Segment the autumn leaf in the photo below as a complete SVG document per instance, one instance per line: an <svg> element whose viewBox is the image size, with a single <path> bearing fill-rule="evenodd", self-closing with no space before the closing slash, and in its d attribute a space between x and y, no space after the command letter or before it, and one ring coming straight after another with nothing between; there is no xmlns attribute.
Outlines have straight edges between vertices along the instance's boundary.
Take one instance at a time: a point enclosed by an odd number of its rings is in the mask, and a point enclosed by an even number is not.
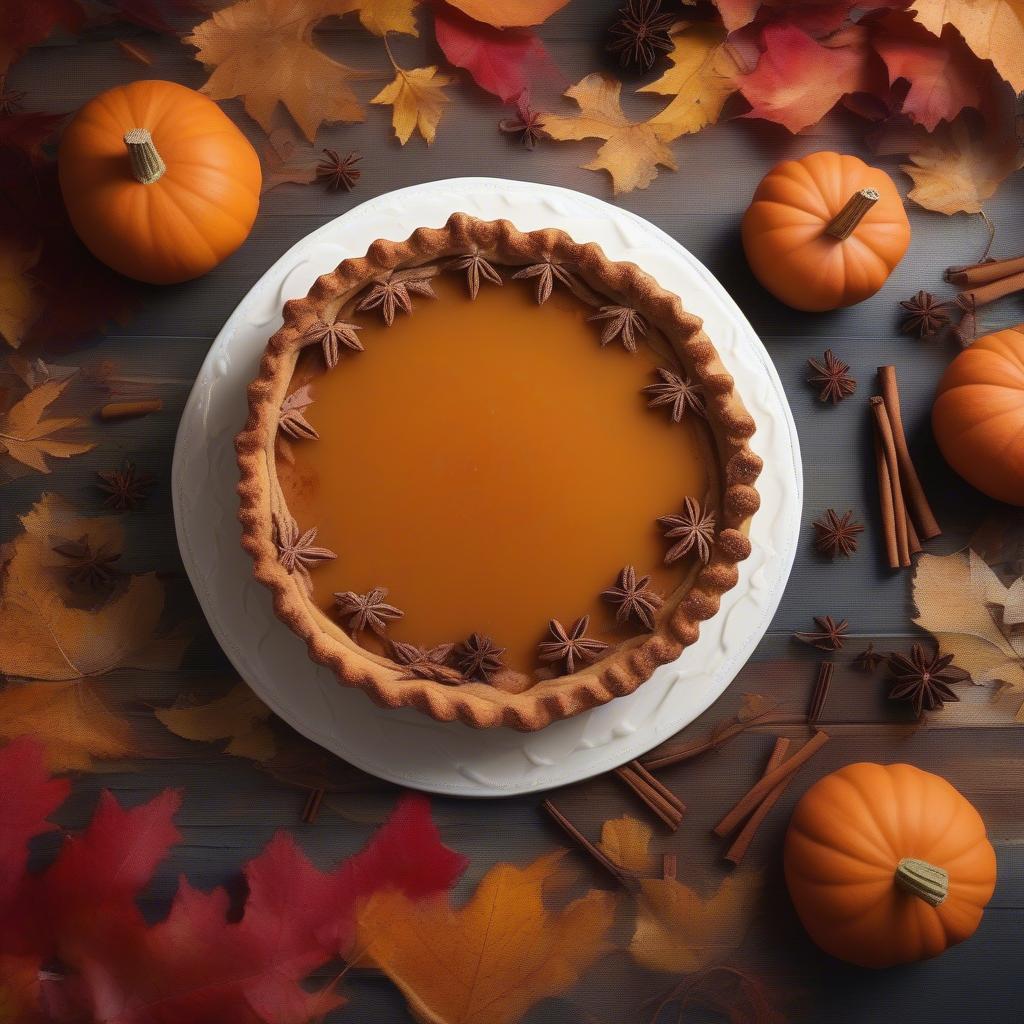
<svg viewBox="0 0 1024 1024"><path fill-rule="evenodd" d="M732 32L744 27L754 20L756 14L761 5L761 0L714 0L715 5L718 9L727 32Z"/></svg>
<svg viewBox="0 0 1024 1024"><path fill-rule="evenodd" d="M350 79L367 76L331 59L313 44L314 25L339 7L327 0L239 0L215 13L196 27L184 41L197 48L197 59L214 70L201 90L216 100L242 96L245 109L267 132L272 131L272 117L279 102L287 109L306 137L312 142L321 123L338 121L355 122L364 120L362 106L349 84Z"/></svg>
<svg viewBox="0 0 1024 1024"><path fill-rule="evenodd" d="M1019 610L1015 603L1019 598L1019 579L1011 588L1006 586L984 560L973 549L943 556L923 555L918 561L913 580L913 598L917 611L914 622L932 634L942 651L953 655L955 663L969 673L976 684L997 683L1005 690L1024 694L1024 639L1012 629ZM1018 720L1024 721L1023 703L1017 713ZM1011 609L1010 622L1006 620L1007 604Z"/></svg>
<svg viewBox="0 0 1024 1024"><path fill-rule="evenodd" d="M199 741L229 740L224 753L260 761L266 761L275 754L274 737L268 724L272 713L246 684L238 682L223 696L205 704L157 709L154 714L170 731L183 738Z"/></svg>
<svg viewBox="0 0 1024 1024"><path fill-rule="evenodd" d="M653 82L637 91L674 96L673 100L651 121L665 129L663 138L667 140L698 131L716 122L728 97L737 90L737 80L742 69L731 47L726 41L726 32L712 22L689 25L682 23L672 31L673 50L668 55L674 66Z"/></svg>
<svg viewBox="0 0 1024 1024"><path fill-rule="evenodd" d="M46 410L63 392L70 381L49 381L35 388L9 409L0 422L0 451L22 464L42 473L51 472L45 456L66 458L89 451L94 445L66 441L54 436L64 430L86 426L86 420L76 417L42 418Z"/></svg>
<svg viewBox="0 0 1024 1024"><path fill-rule="evenodd" d="M420 0L338 0L333 4L328 1L329 12L338 16L357 10L362 26L373 34L383 37L389 32L418 36L414 12Z"/></svg>
<svg viewBox="0 0 1024 1024"><path fill-rule="evenodd" d="M915 0L911 6L917 21L935 36L941 36L944 26L951 25L962 35L967 44L978 57L991 60L998 73L1013 86L1015 93L1024 92L1024 4L1019 0Z"/></svg>
<svg viewBox="0 0 1024 1024"><path fill-rule="evenodd" d="M614 862L624 869L641 874L649 874L655 870L656 858L650 853L649 846L652 835L650 827L629 815L616 819L606 820L602 826L600 847Z"/></svg>
<svg viewBox="0 0 1024 1024"><path fill-rule="evenodd" d="M0 116L0 147L7 147L17 150L26 155L33 164L42 164L47 159L42 147L48 142L65 118L64 114L51 114L39 112L26 112Z"/></svg>
<svg viewBox="0 0 1024 1024"><path fill-rule="evenodd" d="M784 24L769 24L762 32L762 54L755 70L739 80L741 92L751 105L751 110L739 116L747 118L760 118L781 124L794 134L822 119L844 95L867 88L864 52L858 36L851 36L851 43L844 45L824 45L799 28Z"/></svg>
<svg viewBox="0 0 1024 1024"><path fill-rule="evenodd" d="M29 47L46 40L54 30L59 27L74 33L83 25L85 12L76 0L0 0L0 75L4 74L12 64L22 56Z"/></svg>
<svg viewBox="0 0 1024 1024"><path fill-rule="evenodd" d="M372 99L370 103L393 106L392 121L396 136L403 146L417 129L428 144L434 141L437 126L443 113L443 104L450 101L443 91L443 87L453 82L449 76L439 73L437 66L406 70L396 66L395 78Z"/></svg>
<svg viewBox="0 0 1024 1024"><path fill-rule="evenodd" d="M448 4L473 19L500 28L518 28L539 25L556 12L566 6L569 0L486 0L447 0Z"/></svg>
<svg viewBox="0 0 1024 1024"><path fill-rule="evenodd" d="M613 192L617 194L647 187L656 178L658 165L675 170L677 165L665 142L672 132L656 118L647 122L633 123L624 115L620 103L621 82L602 74L591 74L565 91L565 96L575 101L580 107L580 116L572 117L551 113L542 114L542 127L554 139L562 141L596 138L604 141L594 161L582 166L586 169L608 171L612 178Z"/></svg>
<svg viewBox="0 0 1024 1024"><path fill-rule="evenodd" d="M942 120L952 121L966 106L977 107L981 101L981 84L984 77L983 68L955 31L947 26L943 29L941 39L932 35L904 12L892 11L871 24L871 43L886 64L891 85L904 78L910 85L901 110L932 132Z"/></svg>
<svg viewBox="0 0 1024 1024"><path fill-rule="evenodd" d="M435 39L449 63L467 70L477 85L508 103L529 91L528 69L531 65L550 64L550 58L540 40L531 32L500 30L473 20L444 4L438 4L434 9Z"/></svg>
<svg viewBox="0 0 1024 1024"><path fill-rule="evenodd" d="M32 326L43 311L44 305L27 275L39 260L40 246L24 246L13 240L6 242L0 240L0 338L13 348L17 348L25 341Z"/></svg>
<svg viewBox="0 0 1024 1024"><path fill-rule="evenodd" d="M613 918L615 899L610 892L591 891L559 911L550 911L543 902L544 884L558 872L563 851L543 856L524 868L501 863L488 871L469 902L459 909L440 897L416 904L398 890L380 890L367 901L359 916L357 950L364 950L401 990L415 1019L427 1024L513 1024L541 999L563 992L574 984L605 947L605 937Z"/></svg>

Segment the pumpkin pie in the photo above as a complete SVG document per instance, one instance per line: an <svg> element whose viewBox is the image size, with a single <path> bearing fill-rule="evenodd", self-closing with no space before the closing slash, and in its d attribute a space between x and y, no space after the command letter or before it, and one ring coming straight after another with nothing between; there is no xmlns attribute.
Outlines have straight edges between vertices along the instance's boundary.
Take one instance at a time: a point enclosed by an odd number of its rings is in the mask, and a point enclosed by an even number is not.
<svg viewBox="0 0 1024 1024"><path fill-rule="evenodd" d="M243 545L253 558L255 577L272 591L276 614L307 643L310 657L385 707L413 707L440 720L534 730L631 692L697 640L700 623L717 614L721 595L737 584L737 564L749 554L748 526L760 500L754 486L762 464L747 444L755 427L700 320L634 264L610 261L596 244L579 244L559 229L521 232L510 223L454 214L443 228L419 228L405 242L382 241L318 279L305 297L285 303L282 327L270 340L248 393L249 417L237 440Z"/></svg>

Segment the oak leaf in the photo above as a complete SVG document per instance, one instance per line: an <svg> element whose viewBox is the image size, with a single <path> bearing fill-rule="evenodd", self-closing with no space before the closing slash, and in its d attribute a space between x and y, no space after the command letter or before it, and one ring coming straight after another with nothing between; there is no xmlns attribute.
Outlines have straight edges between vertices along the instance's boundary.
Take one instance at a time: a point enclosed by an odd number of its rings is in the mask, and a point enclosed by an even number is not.
<svg viewBox="0 0 1024 1024"><path fill-rule="evenodd" d="M197 49L197 59L214 70L201 91L218 100L242 96L245 110L269 133L272 129L272 117L279 103L286 108L306 137L312 142L321 123L337 121L355 122L364 120L363 109L348 81L365 75L328 57L312 43L314 26L338 7L329 0L239 0L235 3L214 13L209 19L196 26L185 41Z"/></svg>
<svg viewBox="0 0 1024 1024"><path fill-rule="evenodd" d="M42 473L51 472L45 457L66 458L89 451L94 445L66 441L54 436L64 430L86 426L86 420L77 417L43 418L44 411L66 390L69 380L59 381L48 381L33 389L8 410L0 422L0 451L22 464Z"/></svg>
<svg viewBox="0 0 1024 1024"><path fill-rule="evenodd" d="M846 94L867 88L864 47L857 35L835 40L839 45L825 45L795 26L784 24L769 24L762 32L762 53L756 68L739 80L741 92L751 105L751 110L739 116L747 118L760 118L781 124L794 134L819 121Z"/></svg>
<svg viewBox="0 0 1024 1024"><path fill-rule="evenodd" d="M649 849L652 832L649 826L630 816L624 816L617 819L606 820L602 826L600 847L619 867L641 874L649 874L655 870L656 859Z"/></svg>
<svg viewBox="0 0 1024 1024"><path fill-rule="evenodd" d="M429 145L434 141L437 127L443 112L443 105L451 100L443 93L443 87L453 82L451 77L438 72L437 66L409 69L395 68L395 78L370 101L375 104L393 106L392 121L396 136L403 146L408 140L415 129Z"/></svg>
<svg viewBox="0 0 1024 1024"><path fill-rule="evenodd" d="M230 740L224 749L226 753L263 762L272 757L276 750L273 734L268 724L273 713L246 684L238 682L225 695L205 704L156 709L155 715L170 731L183 738L199 741Z"/></svg>
<svg viewBox="0 0 1024 1024"><path fill-rule="evenodd" d="M500 28L518 28L539 25L556 12L567 5L569 0L486 0L447 0L448 4L475 20Z"/></svg>
<svg viewBox="0 0 1024 1024"><path fill-rule="evenodd" d="M647 187L657 175L658 165L675 170L677 165L671 152L664 142L671 137L671 128L658 122L657 117L647 122L635 123L627 118L620 105L621 82L609 76L598 73L587 76L564 93L581 107L579 116L572 117L551 113L542 114L542 127L556 141L573 141L594 138L604 140L594 161L583 165L584 169L605 170L611 175L614 194Z"/></svg>
<svg viewBox="0 0 1024 1024"><path fill-rule="evenodd" d="M911 6L917 21L935 36L940 36L944 26L950 25L957 29L973 52L981 58L991 60L997 71L1019 93L1024 92L1024 3L1020 0L915 0Z"/></svg>
<svg viewBox="0 0 1024 1024"><path fill-rule="evenodd" d="M360 911L357 943L403 992L414 1018L425 1024L509 1024L518 1020L539 1000L562 992L574 984L605 947L605 937L613 919L615 899L610 892L592 891L557 912L549 911L543 900L544 885L558 873L564 851L543 856L524 868L500 863L487 872L468 904L457 909L447 900L438 898L417 903L395 890L377 891Z"/></svg>
<svg viewBox="0 0 1024 1024"><path fill-rule="evenodd" d="M665 139L671 139L700 130L717 121L727 98L738 89L737 79L743 69L726 39L725 31L713 23L690 25L682 23L674 28L671 37L674 48L668 55L674 66L653 82L637 91L674 96L672 100L652 121L668 130Z"/></svg>

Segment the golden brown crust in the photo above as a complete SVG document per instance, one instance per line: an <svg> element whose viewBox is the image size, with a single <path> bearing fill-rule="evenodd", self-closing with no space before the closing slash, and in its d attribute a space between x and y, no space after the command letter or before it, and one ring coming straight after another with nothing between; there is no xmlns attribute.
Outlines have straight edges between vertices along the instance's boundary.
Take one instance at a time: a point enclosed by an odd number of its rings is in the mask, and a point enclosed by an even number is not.
<svg viewBox="0 0 1024 1024"><path fill-rule="evenodd" d="M562 231L552 229L522 233L507 221L483 221L457 212L441 229L419 228L405 242L375 241L362 258L347 260L315 282L306 297L285 303L283 327L269 340L257 377L248 388L249 417L236 441L243 545L253 558L255 578L271 590L276 614L307 643L311 659L332 669L342 683L361 688L382 707L411 706L439 720L457 720L476 727L507 726L521 730L535 730L634 691L658 666L673 660L698 637L699 623L717 614L721 595L737 584L737 564L751 553L746 531L760 500L754 485L762 465L747 443L755 428L699 319L685 312L680 301L634 264L610 261L595 243L578 244ZM590 289L636 308L671 342L695 381L704 387L708 417L723 471L718 533L711 558L655 632L625 644L573 675L544 680L517 694L475 682L454 686L408 677L402 666L357 646L342 629L315 606L301 582L281 568L273 535L272 513L286 511L275 479L274 444L280 405L290 381L305 330L316 317L329 323L351 295L396 269L417 266L475 250L505 266L522 266L547 260L568 266Z"/></svg>

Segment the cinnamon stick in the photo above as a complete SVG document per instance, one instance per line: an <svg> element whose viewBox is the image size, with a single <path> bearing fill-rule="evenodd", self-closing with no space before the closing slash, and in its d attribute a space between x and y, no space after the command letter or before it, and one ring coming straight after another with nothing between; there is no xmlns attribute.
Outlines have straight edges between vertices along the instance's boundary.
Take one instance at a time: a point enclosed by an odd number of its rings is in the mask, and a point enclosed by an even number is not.
<svg viewBox="0 0 1024 1024"><path fill-rule="evenodd" d="M892 570L900 567L899 554L896 535L892 487L888 472L888 468L877 429L873 431L882 527L888 565Z"/></svg>
<svg viewBox="0 0 1024 1024"><path fill-rule="evenodd" d="M542 808L565 833L572 840L585 852L589 855L617 881L627 889L635 890L639 887L636 877L623 869L607 856L602 850L583 835L562 813L548 798L542 802Z"/></svg>
<svg viewBox="0 0 1024 1024"><path fill-rule="evenodd" d="M905 506L893 432L882 397L874 396L869 400L875 419L877 433L884 456L889 480L898 560L897 564L905 568L910 565Z"/></svg>
<svg viewBox="0 0 1024 1024"><path fill-rule="evenodd" d="M677 855L672 852L667 852L662 854L662 877L665 881L677 879Z"/></svg>
<svg viewBox="0 0 1024 1024"><path fill-rule="evenodd" d="M903 496L921 537L926 540L941 535L941 529L931 509L909 452L902 420L898 385L895 367L890 364L878 367L879 382L886 413L890 423L896 450Z"/></svg>
<svg viewBox="0 0 1024 1024"><path fill-rule="evenodd" d="M301 821L307 824L314 824L317 819L320 807L325 794L325 790L321 788L317 788L310 791L309 795L303 809L301 816Z"/></svg>
<svg viewBox="0 0 1024 1024"><path fill-rule="evenodd" d="M666 796L667 789L645 770L644 774L653 781L648 781L627 764L616 769L616 773L641 799L648 808L673 832L677 829L682 820L683 811Z"/></svg>
<svg viewBox="0 0 1024 1024"><path fill-rule="evenodd" d="M656 789L679 811L684 814L687 809L686 804L670 789L662 783L638 761L634 760L629 763L628 767L634 771L643 779Z"/></svg>
<svg viewBox="0 0 1024 1024"><path fill-rule="evenodd" d="M739 864L745 855L761 824L794 777L790 775L772 789L754 811L726 853L724 858L735 866ZM779 767L785 759L790 743L788 738L778 737L763 774L767 775Z"/></svg>
<svg viewBox="0 0 1024 1024"><path fill-rule="evenodd" d="M829 661L822 661L819 665L819 669L807 714L807 721L809 725L817 725L825 705L830 687L834 671L834 663Z"/></svg>
<svg viewBox="0 0 1024 1024"><path fill-rule="evenodd" d="M163 407L162 399L150 399L127 402L115 402L104 405L99 411L99 417L103 420L114 420L137 417L160 411Z"/></svg>
<svg viewBox="0 0 1024 1024"><path fill-rule="evenodd" d="M990 260L975 264L947 268L944 276L947 282L963 287L965 286L974 287L996 281L1008 276L1024 271L1024 256Z"/></svg>
<svg viewBox="0 0 1024 1024"><path fill-rule="evenodd" d="M724 728L718 729L705 739L674 752L645 760L641 763L649 770L657 770L690 760L722 746L748 729L771 720L777 709L773 707L763 713L743 721L737 721ZM784 720L786 716L778 715L778 720Z"/></svg>
<svg viewBox="0 0 1024 1024"><path fill-rule="evenodd" d="M826 732L819 730L791 757L763 776L720 821L713 830L716 835L723 838L734 830L761 802L775 786L795 772L821 748L830 738Z"/></svg>
<svg viewBox="0 0 1024 1024"><path fill-rule="evenodd" d="M1018 272L991 282L961 292L958 298L972 298L974 307L979 307L1024 289L1024 270Z"/></svg>

